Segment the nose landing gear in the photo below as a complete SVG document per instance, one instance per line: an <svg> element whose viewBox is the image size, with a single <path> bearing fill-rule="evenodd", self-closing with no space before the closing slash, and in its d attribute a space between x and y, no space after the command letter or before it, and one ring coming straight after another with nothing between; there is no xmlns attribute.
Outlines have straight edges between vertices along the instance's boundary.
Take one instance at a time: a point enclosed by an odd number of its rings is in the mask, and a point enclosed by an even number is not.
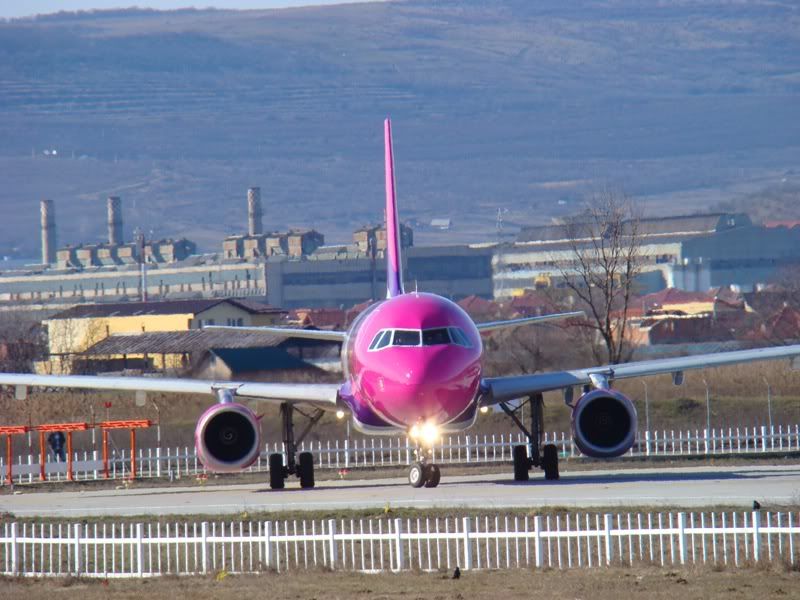
<svg viewBox="0 0 800 600"><path fill-rule="evenodd" d="M438 465L427 462L427 456L431 451L427 451L421 448L417 448L415 452L417 460L411 466L409 470L408 479L410 485L415 488L425 487L428 488L434 488L438 486L441 478L441 473Z"/></svg>

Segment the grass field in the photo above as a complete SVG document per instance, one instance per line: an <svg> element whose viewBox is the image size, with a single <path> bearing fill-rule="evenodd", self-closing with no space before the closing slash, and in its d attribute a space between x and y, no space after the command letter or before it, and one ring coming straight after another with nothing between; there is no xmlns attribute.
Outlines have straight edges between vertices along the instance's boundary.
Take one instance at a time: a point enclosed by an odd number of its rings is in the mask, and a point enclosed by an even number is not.
<svg viewBox="0 0 800 600"><path fill-rule="evenodd" d="M712 427L752 426L769 422L765 380L771 383L772 417L775 424L800 424L800 373L782 361L714 369L707 372L692 371L686 374L686 383L674 387L669 376L620 381L617 387L632 398L637 409L640 429L644 429L646 421L644 381L647 385L651 428L662 430L702 430L706 424L705 376L709 384ZM0 396L0 424L7 425L73 421L88 422L106 419L148 419L161 424L161 447L192 446L196 419L214 400L210 397L193 397L175 394L149 394L144 408L135 406L133 394L86 392L50 392L31 389L29 399L23 402L15 401L10 390ZM560 393L546 393L545 398L546 431L566 432L570 431L570 411L564 407ZM474 427L466 433L471 435L517 433L517 429L507 417L499 412L480 416ZM327 414L308 436L309 440L344 440L347 434L346 420L338 421L333 414ZM268 442L280 441L278 410L276 406L254 403L253 408L265 417L261 420L263 439ZM156 447L157 431L154 427L139 433L140 447ZM74 435L75 450L92 450L90 432L79 432ZM128 433L122 431L111 434L111 440L123 448L128 446ZM27 444L23 441L16 446L21 453L28 454ZM353 437L364 438L351 428ZM111 409L103 408L106 401L111 402ZM36 453L36 440L31 440Z"/></svg>
<svg viewBox="0 0 800 600"><path fill-rule="evenodd" d="M736 570L629 568L586 570L524 570L463 572L460 580L453 580L450 573L411 573L374 575L312 571L254 576L236 576L217 574L213 577L165 578L123 581L113 580L92 581L71 579L41 580L0 579L0 597L30 600L79 597L83 600L106 599L138 599L145 596L150 600L189 598L197 600L240 597L246 598L295 599L340 599L363 598L388 599L433 599L438 600L552 598L591 600L617 600L624 598L680 599L709 598L797 598L800 587L800 571L786 568L774 569L749 568Z"/></svg>

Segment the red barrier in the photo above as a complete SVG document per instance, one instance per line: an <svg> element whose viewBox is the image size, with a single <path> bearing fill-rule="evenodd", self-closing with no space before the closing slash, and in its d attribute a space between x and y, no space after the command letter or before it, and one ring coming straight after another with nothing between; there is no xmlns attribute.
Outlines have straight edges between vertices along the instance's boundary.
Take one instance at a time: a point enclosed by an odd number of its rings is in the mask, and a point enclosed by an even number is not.
<svg viewBox="0 0 800 600"><path fill-rule="evenodd" d="M27 433L30 429L26 426L0 426L0 435L6 435L6 462L7 466L6 483L13 484L13 463L12 440L12 436Z"/></svg>
<svg viewBox="0 0 800 600"><path fill-rule="evenodd" d="M66 433L66 458L67 480L74 481L73 462L72 433L76 431L85 431L92 428L88 423L70 422L72 423L50 423L31 427L25 426L0 426L0 435L6 435L6 459L7 467L6 480L10 485L13 481L12 474L13 461L12 442L12 436L34 431L39 432L40 455L40 480L46 481L46 446L45 433L58 431ZM102 428L102 449L104 477L109 479L108 446L108 431L115 429L129 429L131 446L131 478L135 478L137 474L136 467L136 429L150 427L153 423L149 420L117 420L95 423L93 427Z"/></svg>
<svg viewBox="0 0 800 600"><path fill-rule="evenodd" d="M136 429L141 428L149 428L152 424L150 420L118 420L116 421L106 421L95 424L102 429L103 453L103 460L104 478L109 479L108 452L108 430L115 429L130 429L131 453L131 479L135 479L137 474L136 467Z"/></svg>
<svg viewBox="0 0 800 600"><path fill-rule="evenodd" d="M66 452L66 459L67 479L73 482L74 476L72 466L72 433L76 431L84 431L90 428L89 423L70 422L72 423L56 423L39 425L32 427L32 430L40 432L40 479L45 480L46 476L45 471L45 460L44 433L60 431L66 432L66 441L67 445Z"/></svg>

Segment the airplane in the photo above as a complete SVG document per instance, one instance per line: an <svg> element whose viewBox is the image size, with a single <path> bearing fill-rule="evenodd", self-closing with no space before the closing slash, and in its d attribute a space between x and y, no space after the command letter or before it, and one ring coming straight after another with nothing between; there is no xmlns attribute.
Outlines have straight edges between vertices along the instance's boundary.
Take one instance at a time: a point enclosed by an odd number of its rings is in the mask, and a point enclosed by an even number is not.
<svg viewBox="0 0 800 600"><path fill-rule="evenodd" d="M217 400L199 417L195 431L196 453L204 466L214 472L236 472L248 467L259 457L261 446L259 416L239 400L258 400L279 404L286 460L280 452L269 455L269 479L272 490L283 489L289 476L297 476L301 488L315 487L313 454L298 451L298 445L325 411L349 412L355 427L365 434L407 434L416 446L415 460L408 470L410 486L434 488L440 483L441 471L433 461L431 449L443 433L460 431L472 427L481 408L498 405L522 431L528 443L515 446L512 452L514 481L527 481L532 467L542 468L546 481L559 479L558 452L553 444L542 445L543 419L543 392L562 389L565 403L571 409L573 440L584 455L603 458L620 457L634 445L637 428L637 414L631 399L613 388L614 380L667 373L679 384L685 371L753 361L790 358L800 355L800 345L745 350L525 375L487 378L482 375L482 333L500 329L581 317L583 313L573 312L476 324L459 305L439 295L404 290L395 180L391 122L387 118L384 123L387 260L387 297L371 305L356 318L347 331L310 330L275 327L232 327L236 332L255 330L285 336L340 342L344 381L340 384L265 383L140 377L37 375L0 373L0 385L17 386L17 397L26 395L28 386L37 386L125 391L170 392L215 396ZM528 426L517 416L523 405L530 405ZM298 435L295 431L295 416L305 417L308 423ZM582 390L576 401L574 388Z"/></svg>

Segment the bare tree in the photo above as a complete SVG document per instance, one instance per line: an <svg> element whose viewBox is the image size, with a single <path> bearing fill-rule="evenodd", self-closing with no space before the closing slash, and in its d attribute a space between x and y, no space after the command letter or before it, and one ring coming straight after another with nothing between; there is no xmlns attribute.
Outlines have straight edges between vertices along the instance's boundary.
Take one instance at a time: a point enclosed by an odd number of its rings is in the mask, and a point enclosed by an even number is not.
<svg viewBox="0 0 800 600"><path fill-rule="evenodd" d="M27 373L32 372L34 361L42 358L46 352L46 346L40 320L31 313L21 312L6 312L0 313L0 372L18 372Z"/></svg>
<svg viewBox="0 0 800 600"><path fill-rule="evenodd" d="M554 261L565 286L573 292L587 313L587 318L577 326L589 332L602 343L592 345L598 362L620 363L631 359L632 348L627 338L628 314L635 278L641 271L640 244L640 218L634 203L627 195L609 190L605 190L592 196L587 203L585 211L565 221L565 230L571 260L562 258Z"/></svg>

